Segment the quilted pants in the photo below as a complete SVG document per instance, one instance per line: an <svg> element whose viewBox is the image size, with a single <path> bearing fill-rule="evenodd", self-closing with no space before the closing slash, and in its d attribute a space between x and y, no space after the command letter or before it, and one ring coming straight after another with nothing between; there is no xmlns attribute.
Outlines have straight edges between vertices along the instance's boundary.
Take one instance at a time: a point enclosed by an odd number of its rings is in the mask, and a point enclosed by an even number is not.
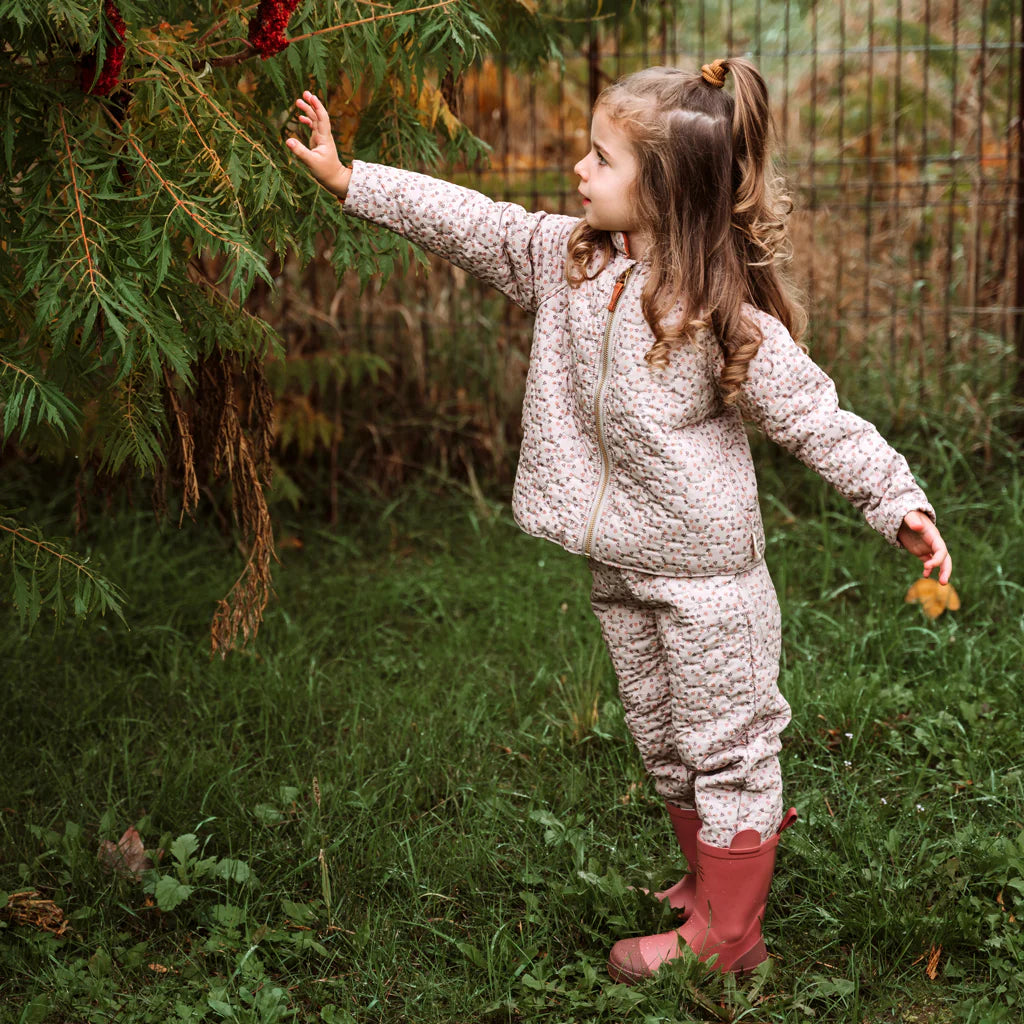
<svg viewBox="0 0 1024 1024"><path fill-rule="evenodd" d="M696 807L703 824L701 839L709 845L727 847L737 832L756 828L765 841L775 834L783 815L779 735L790 720L790 708L777 686L781 639L778 601L765 563L736 575L684 578L657 576L590 561L593 576L592 607L599 620L617 677L627 723L659 796L681 807Z"/></svg>

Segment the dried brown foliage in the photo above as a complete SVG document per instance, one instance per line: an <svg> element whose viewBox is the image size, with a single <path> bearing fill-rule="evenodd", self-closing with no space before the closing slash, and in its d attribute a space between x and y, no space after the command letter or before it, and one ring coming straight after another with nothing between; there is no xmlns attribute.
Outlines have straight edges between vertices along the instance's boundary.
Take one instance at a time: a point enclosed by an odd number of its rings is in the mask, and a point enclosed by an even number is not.
<svg viewBox="0 0 1024 1024"><path fill-rule="evenodd" d="M181 504L181 518L186 514L192 517L199 500L199 486L195 468L195 444L188 416L181 401L178 396L169 372L164 370L165 389L164 394L171 414L168 419L175 433L179 448L182 499Z"/></svg>
<svg viewBox="0 0 1024 1024"><path fill-rule="evenodd" d="M234 377L236 368L218 357L205 361L203 370L209 390L217 395L219 411L215 429L210 435L212 472L215 479L226 478L231 484L233 513L248 551L245 566L226 598L219 602L211 627L211 651L224 657L241 639L243 645L257 632L271 592L271 563L274 556L273 529L263 487L269 481L271 425L264 377L260 368L253 363L243 375L250 392L248 424L254 435L250 437L242 425Z"/></svg>
<svg viewBox="0 0 1024 1024"><path fill-rule="evenodd" d="M24 891L8 895L6 907L0 907L0 919L8 920L11 924L26 926L61 937L71 928L61 908L51 900L42 898L38 891Z"/></svg>
<svg viewBox="0 0 1024 1024"><path fill-rule="evenodd" d="M169 472L180 482L182 515L194 513L201 490L217 482L227 483L233 520L241 531L246 563L227 595L218 602L211 626L211 651L224 657L233 648L244 645L257 633L272 590L271 567L274 556L273 526L265 494L272 472L271 452L274 438L274 402L261 364L253 361L243 368L234 355L216 354L201 359L196 370L196 387L190 403L179 395L170 376L165 376L165 398L176 443L171 453ZM158 480L158 508L165 508L166 475Z"/></svg>
<svg viewBox="0 0 1024 1024"><path fill-rule="evenodd" d="M144 872L154 868L163 855L163 850L150 851L146 850L137 829L133 826L126 829L116 844L109 840L102 841L99 847L97 857L102 865L117 875L137 881L141 879Z"/></svg>

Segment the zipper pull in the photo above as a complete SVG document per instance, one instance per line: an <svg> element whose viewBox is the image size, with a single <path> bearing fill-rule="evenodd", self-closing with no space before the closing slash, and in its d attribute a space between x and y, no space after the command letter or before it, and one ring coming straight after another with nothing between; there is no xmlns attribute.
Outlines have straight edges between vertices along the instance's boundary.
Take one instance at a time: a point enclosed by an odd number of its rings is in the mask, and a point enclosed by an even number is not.
<svg viewBox="0 0 1024 1024"><path fill-rule="evenodd" d="M625 284L634 268L630 267L623 274L615 283L607 309L613 313L625 287Z"/></svg>

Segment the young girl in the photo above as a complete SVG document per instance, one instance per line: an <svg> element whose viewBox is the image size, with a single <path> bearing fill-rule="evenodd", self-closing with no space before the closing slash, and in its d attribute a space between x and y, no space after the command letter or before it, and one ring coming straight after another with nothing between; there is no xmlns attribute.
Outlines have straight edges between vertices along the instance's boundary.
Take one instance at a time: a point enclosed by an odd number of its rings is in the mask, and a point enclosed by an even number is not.
<svg viewBox="0 0 1024 1024"><path fill-rule="evenodd" d="M744 419L750 420L834 485L890 543L910 550L945 585L952 565L929 504L903 460L869 423L839 408L833 384L794 339L802 315L777 268L787 242L785 219L791 204L770 171L771 122L765 83L749 61L717 60L696 73L656 67L627 77L603 91L593 111L591 149L576 166L583 218L533 213L425 175L355 161L348 169L338 159L325 107L308 91L296 104L311 133L310 148L292 137L286 144L350 214L385 226L492 284L536 317L523 414L524 435L513 498L514 517L523 529L587 557L593 574L592 602L614 664L629 727L667 811L691 873L660 896L684 915L682 926L662 934L618 941L610 952L612 978L633 983L689 949L722 971L750 970L766 958L761 929L779 835L796 817L783 809L778 753L790 710L777 685L780 645L779 607L764 561L764 537Z"/></svg>

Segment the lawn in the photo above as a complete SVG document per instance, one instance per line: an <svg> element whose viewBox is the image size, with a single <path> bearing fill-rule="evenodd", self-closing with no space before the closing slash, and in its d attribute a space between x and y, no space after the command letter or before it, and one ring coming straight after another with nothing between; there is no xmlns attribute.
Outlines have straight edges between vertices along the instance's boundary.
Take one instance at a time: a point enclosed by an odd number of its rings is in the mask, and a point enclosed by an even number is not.
<svg viewBox="0 0 1024 1024"><path fill-rule="evenodd" d="M788 797L801 819L783 838L765 930L770 962L739 985L682 962L635 990L609 983L603 965L614 939L669 925L658 906L631 888L674 880L682 865L625 729L580 560L517 531L505 506L448 489L352 502L341 526L329 530L312 516L280 523L276 597L251 648L211 661L206 631L213 608L237 569L237 549L209 523L157 529L141 510L96 516L80 541L128 591L129 618L23 636L13 613L0 609L0 646L5 712L0 760L0 899L31 891L39 902L20 925L9 910L0 922L0 1022L35 1022L451 1022L890 1021L971 1024L1020 1020L1024 901L1024 742L1019 711L1024 611L1024 479L1012 457L984 468L939 443L914 455L953 551L962 608L931 620L904 598L917 564L889 548L822 484L790 460L760 450L769 560L785 616L782 688L795 709L782 754ZM135 877L97 852L133 826L156 866Z"/></svg>

